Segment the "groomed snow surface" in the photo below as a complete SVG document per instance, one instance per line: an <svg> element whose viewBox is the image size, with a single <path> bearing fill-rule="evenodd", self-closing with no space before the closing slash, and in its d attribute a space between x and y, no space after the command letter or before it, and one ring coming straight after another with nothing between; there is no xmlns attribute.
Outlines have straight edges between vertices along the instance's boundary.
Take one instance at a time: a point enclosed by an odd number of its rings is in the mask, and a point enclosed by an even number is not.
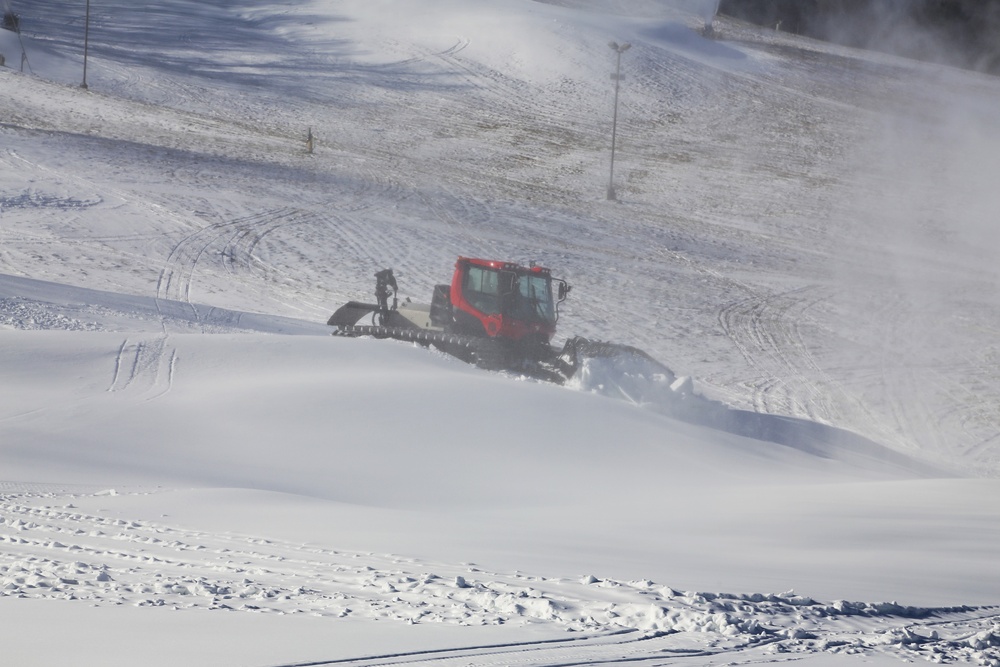
<svg viewBox="0 0 1000 667"><path fill-rule="evenodd" d="M91 6L86 90L81 89L83 6L38 0L20 7L22 34L0 35L0 364L0 663L7 665L728 665L802 661L814 667L915 661L1000 666L1000 303L997 247L1000 82L990 77L825 45L718 18L703 36L715 2L639 0L333 0L224 3L102 1ZM460 255L540 261L575 285L560 319L560 338L575 334L634 345L666 365L596 359L565 387L483 370L408 343L330 337L325 319L343 301L370 298L375 270L394 267L404 296L424 301ZM614 202L606 200L613 87L611 40L633 44L623 55Z"/></svg>

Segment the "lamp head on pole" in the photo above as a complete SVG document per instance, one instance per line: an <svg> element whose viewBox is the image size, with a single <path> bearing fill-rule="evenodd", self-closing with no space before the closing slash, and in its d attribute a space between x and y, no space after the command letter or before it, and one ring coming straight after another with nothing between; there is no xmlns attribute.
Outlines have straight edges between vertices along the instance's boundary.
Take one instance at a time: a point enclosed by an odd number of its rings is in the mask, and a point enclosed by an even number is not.
<svg viewBox="0 0 1000 667"><path fill-rule="evenodd" d="M631 44L626 42L620 45L614 41L609 42L609 47L614 50L620 54L627 50L631 47Z"/></svg>

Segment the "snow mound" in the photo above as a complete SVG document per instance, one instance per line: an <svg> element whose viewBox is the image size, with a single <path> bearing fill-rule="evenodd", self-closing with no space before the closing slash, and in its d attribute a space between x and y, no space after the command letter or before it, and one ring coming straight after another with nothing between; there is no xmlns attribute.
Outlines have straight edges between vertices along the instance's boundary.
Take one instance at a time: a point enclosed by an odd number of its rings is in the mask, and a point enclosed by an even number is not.
<svg viewBox="0 0 1000 667"><path fill-rule="evenodd" d="M281 334L302 334L323 335L329 333L329 328L319 323L306 322L285 317L243 312L212 306L144 296L135 296L22 277L0 274L0 329L73 331L239 333L258 332Z"/></svg>
<svg viewBox="0 0 1000 667"><path fill-rule="evenodd" d="M730 408L723 403L709 399L696 392L691 377L677 377L672 370L640 351L624 346L611 346L611 353L581 357L577 371L566 383L567 388L623 400L678 420L738 435L794 448L819 457L882 461L913 473L930 476L942 474L939 469L901 454L859 435L840 428L808 420Z"/></svg>

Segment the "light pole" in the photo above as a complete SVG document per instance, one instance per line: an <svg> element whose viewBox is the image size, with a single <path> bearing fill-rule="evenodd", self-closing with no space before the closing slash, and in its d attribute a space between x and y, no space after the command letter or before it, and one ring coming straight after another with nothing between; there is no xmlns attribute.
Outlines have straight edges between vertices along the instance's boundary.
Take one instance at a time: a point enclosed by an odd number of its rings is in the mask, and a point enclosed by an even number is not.
<svg viewBox="0 0 1000 667"><path fill-rule="evenodd" d="M613 41L609 43L610 48L617 53L617 61L616 72L612 74L612 78L615 82L615 90L612 134L611 151L610 172L607 196L607 200L616 200L616 195L614 187L614 161L616 142L616 133L619 89L619 85L622 78L620 73L621 55L632 46L628 43L624 43L620 45Z"/></svg>
<svg viewBox="0 0 1000 667"><path fill-rule="evenodd" d="M83 79L81 84L81 88L85 89L89 88L86 81L87 67L87 61L89 41L89 24L90 4L90 0L86 0L85 31L84 56L83 61Z"/></svg>

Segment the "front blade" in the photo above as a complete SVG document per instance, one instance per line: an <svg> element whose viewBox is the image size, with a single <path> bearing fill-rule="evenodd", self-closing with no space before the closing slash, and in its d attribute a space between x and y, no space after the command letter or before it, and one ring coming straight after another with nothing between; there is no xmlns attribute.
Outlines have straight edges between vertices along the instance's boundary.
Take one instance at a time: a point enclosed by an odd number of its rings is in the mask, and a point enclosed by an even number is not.
<svg viewBox="0 0 1000 667"><path fill-rule="evenodd" d="M379 309L379 305L351 301L337 309L328 320L327 324L331 326L350 326L354 325L366 315L375 312Z"/></svg>

